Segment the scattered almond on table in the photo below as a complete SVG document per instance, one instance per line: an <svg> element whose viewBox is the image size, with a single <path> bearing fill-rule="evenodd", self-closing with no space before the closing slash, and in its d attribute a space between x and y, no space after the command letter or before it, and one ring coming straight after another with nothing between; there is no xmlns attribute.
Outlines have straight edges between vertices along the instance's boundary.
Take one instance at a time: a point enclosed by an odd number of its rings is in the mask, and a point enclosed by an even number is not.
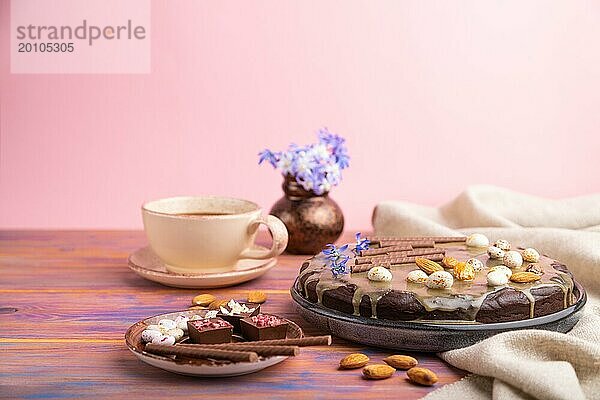
<svg viewBox="0 0 600 400"><path fill-rule="evenodd" d="M403 370L407 370L416 366L419 362L414 358L409 356L401 355L393 355L383 359L384 362L394 368Z"/></svg>
<svg viewBox="0 0 600 400"><path fill-rule="evenodd" d="M212 302L216 300L215 296L211 294L202 294L195 296L192 301L192 304L197 306L201 306L205 307L212 303Z"/></svg>
<svg viewBox="0 0 600 400"><path fill-rule="evenodd" d="M407 370L407 374L409 382L424 386L433 386L438 380L437 374L427 368L417 367L419 361L413 357L404 355L391 355L382 360L387 364L374 364L368 365L370 360L367 355L360 353L352 353L340 360L339 369L353 369L362 368L363 378L377 380L391 378L397 370Z"/></svg>
<svg viewBox="0 0 600 400"><path fill-rule="evenodd" d="M425 386L431 386L437 382L438 378L436 374L432 371L426 368L417 367L413 367L407 371L407 375L410 381L417 384Z"/></svg>
<svg viewBox="0 0 600 400"><path fill-rule="evenodd" d="M248 292L247 301L251 303L256 303L260 304L265 302L267 300L267 296L264 292L257 290Z"/></svg>
<svg viewBox="0 0 600 400"><path fill-rule="evenodd" d="M363 375L368 379L385 379L391 377L396 371L396 369L386 364L375 364L371 365L368 365L363 368Z"/></svg>
<svg viewBox="0 0 600 400"><path fill-rule="evenodd" d="M352 369L361 368L367 365L370 360L368 356L360 353L355 353L349 355L345 357L340 361L339 365L341 369Z"/></svg>

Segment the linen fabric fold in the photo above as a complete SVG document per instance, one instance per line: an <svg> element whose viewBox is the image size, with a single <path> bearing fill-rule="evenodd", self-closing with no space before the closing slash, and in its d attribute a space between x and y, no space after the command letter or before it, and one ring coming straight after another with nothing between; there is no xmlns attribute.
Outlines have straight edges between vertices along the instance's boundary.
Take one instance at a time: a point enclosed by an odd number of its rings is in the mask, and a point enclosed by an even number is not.
<svg viewBox="0 0 600 400"><path fill-rule="evenodd" d="M460 234L483 233L492 241L502 238L522 246L531 247L565 264L587 291L588 301L581 319L571 332L564 334L539 330L524 330L502 333L472 346L439 354L441 358L454 366L473 373L460 381L440 388L426 396L427 400L459 398L463 400L480 399L600 399L600 195L596 195L558 200L545 199L491 186L472 186L448 204L439 208L427 207L399 201L385 201L375 207L372 220L375 234L401 236L428 235L434 236Z"/></svg>

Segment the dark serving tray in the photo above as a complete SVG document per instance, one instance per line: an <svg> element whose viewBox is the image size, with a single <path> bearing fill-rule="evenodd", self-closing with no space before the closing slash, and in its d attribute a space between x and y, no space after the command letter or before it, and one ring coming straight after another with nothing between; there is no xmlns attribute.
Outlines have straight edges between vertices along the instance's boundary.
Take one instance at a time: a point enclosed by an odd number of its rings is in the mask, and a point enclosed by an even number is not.
<svg viewBox="0 0 600 400"><path fill-rule="evenodd" d="M582 309L587 299L585 291L579 283L575 282L574 292L576 296L576 300L574 304L564 310L545 316L524 320L507 322L483 324L479 323L462 323L451 321L429 321L425 322L380 320L366 317L350 315L310 302L303 297L292 287L291 292L292 299L296 302L298 313L308 322L341 338L362 344L385 348L424 352L440 352L469 346L489 337L505 331L528 329L540 329L566 333L576 324L580 317Z"/></svg>

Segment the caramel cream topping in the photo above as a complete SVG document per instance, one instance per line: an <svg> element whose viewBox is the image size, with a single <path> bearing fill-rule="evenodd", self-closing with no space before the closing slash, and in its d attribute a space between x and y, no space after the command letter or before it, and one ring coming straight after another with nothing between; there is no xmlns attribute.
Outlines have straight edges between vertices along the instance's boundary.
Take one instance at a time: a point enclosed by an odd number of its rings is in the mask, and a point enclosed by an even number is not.
<svg viewBox="0 0 600 400"><path fill-rule="evenodd" d="M452 287L448 289L430 289L422 284L407 282L406 278L409 272L418 268L415 263L392 265L391 270L393 277L392 282L374 282L367 279L367 272L351 273L335 278L327 266L324 255L320 253L309 260L309 265L300 273L299 282L303 282L304 277L309 276L304 282L304 292L307 293L307 287L312 282L317 282L316 289L318 302L322 303L323 293L345 285L355 285L356 289L352 301L355 315L359 315L360 304L364 296L369 297L372 310L372 318L377 318L377 302L392 290L412 292L427 311L439 310L452 311L459 309L470 310L473 319L487 296L494 291L507 287L511 287L523 293L530 301L530 318L534 317L535 301L530 289L552 286L557 286L564 292L564 308L573 303L573 281L569 275L554 269L551 264L556 261L542 255L537 264L544 272L540 280L532 283L520 283L510 282L505 286L495 288L487 285L486 275L490 268L502 264L502 260L492 259L488 256L485 249L468 247L462 244L450 243L448 244L435 244L436 248L444 249L447 256L453 257L460 261L476 258L483 262L484 268L475 274L475 279L471 281L463 281L455 279ZM349 256L348 269L353 264L355 256L350 249L344 253ZM521 267L512 269L513 273L526 270L531 263L525 261Z"/></svg>

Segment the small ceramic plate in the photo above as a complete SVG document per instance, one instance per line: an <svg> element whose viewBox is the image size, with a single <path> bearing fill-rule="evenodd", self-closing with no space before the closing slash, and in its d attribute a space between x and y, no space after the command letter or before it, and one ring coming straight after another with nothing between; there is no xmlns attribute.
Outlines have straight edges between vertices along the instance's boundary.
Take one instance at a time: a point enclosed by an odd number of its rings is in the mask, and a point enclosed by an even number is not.
<svg viewBox="0 0 600 400"><path fill-rule="evenodd" d="M207 310L188 310L154 316L140 321L130 327L126 332L125 340L128 347L141 361L158 368L171 372L186 375L202 377L228 377L249 374L279 363L288 358L287 356L260 357L258 362L234 362L222 360L216 360L178 359L174 357L157 355L145 352L141 337L141 333L147 325L157 324L159 320L164 318L173 319L180 315L185 315L189 317L196 315L204 315ZM304 336L300 327L293 322L279 316L288 323L287 338L300 338Z"/></svg>
<svg viewBox="0 0 600 400"><path fill-rule="evenodd" d="M182 274L169 272L166 268L165 263L154 253L150 247L144 247L131 254L128 261L129 267L137 274L143 278L169 286L183 288L193 288L198 289L215 288L231 286L251 280L261 276L276 265L276 258L272 258L264 260L240 260L232 271L219 273L189 274ZM257 249L267 249L264 247L260 246L256 246Z"/></svg>

